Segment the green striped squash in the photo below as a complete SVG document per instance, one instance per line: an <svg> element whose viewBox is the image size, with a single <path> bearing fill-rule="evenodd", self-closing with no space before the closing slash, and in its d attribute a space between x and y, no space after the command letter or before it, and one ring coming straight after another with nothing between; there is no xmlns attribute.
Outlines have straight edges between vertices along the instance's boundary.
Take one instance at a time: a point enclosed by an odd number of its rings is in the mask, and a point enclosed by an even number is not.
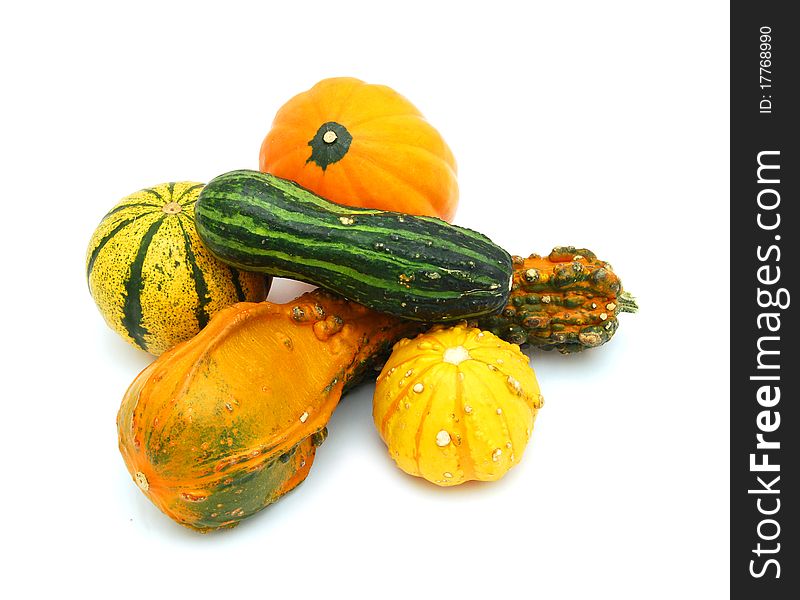
<svg viewBox="0 0 800 600"><path fill-rule="evenodd" d="M501 311L509 295L512 267L510 254L479 233L451 225L439 219L377 210L355 208L332 203L290 181L265 173L241 170L215 177L200 193L196 207L196 226L201 239L218 258L237 267L305 281L326 288L373 309L411 319L425 321L449 321Z"/></svg>
<svg viewBox="0 0 800 600"><path fill-rule="evenodd" d="M204 184L191 182L172 182L141 190L121 200L102 220L91 239L86 256L86 273L91 294L108 325L133 345L156 355L198 333L219 310L238 301L263 301L266 297L271 280L262 274L243 272L218 261L202 244L195 229L193 206Z"/></svg>

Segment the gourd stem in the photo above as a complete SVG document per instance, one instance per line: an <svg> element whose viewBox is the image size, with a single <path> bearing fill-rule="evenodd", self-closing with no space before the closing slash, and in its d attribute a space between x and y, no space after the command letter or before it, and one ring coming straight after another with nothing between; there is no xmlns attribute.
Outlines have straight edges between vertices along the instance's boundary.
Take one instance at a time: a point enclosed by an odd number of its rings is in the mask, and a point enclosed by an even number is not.
<svg viewBox="0 0 800 600"><path fill-rule="evenodd" d="M617 299L617 303L619 308L618 312L636 313L639 309L638 305L634 296L632 296L628 291L623 291L618 295Z"/></svg>

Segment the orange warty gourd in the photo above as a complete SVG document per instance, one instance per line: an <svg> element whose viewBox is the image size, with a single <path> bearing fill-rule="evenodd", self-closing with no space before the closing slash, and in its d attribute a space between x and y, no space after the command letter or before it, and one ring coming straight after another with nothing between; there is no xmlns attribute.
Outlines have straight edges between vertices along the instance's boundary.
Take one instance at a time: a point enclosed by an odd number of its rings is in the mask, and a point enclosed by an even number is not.
<svg viewBox="0 0 800 600"><path fill-rule="evenodd" d="M327 199L340 204L438 217L452 222L458 201L456 163L450 149L438 132L408 100L390 88L345 77L326 79L288 101L278 112L261 147L260 170L291 180Z"/></svg>
<svg viewBox="0 0 800 600"><path fill-rule="evenodd" d="M117 420L120 450L130 473L137 485L157 507L178 523L202 531L230 527L273 502L304 480L314 459L316 446L324 439L326 424L346 385L363 372L398 339L420 327L317 290L287 304L241 303L221 310L197 336L164 353L137 377L124 396Z"/></svg>
<svg viewBox="0 0 800 600"><path fill-rule="evenodd" d="M618 328L618 314L624 312L637 312L638 306L633 296L623 290L621 281L607 262L600 260L589 249L564 246L554 248L548 256L533 254L526 258L512 256L513 270L512 289L507 306L500 314L483 317L477 321L478 326L511 343L522 345L528 344L547 350L556 349L564 354L601 346L610 340Z"/></svg>

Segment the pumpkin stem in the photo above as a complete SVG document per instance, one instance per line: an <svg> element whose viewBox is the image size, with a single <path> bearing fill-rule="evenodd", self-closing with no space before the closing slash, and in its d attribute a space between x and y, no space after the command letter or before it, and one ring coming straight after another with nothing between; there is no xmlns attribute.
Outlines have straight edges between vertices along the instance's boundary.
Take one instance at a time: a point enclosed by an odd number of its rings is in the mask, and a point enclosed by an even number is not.
<svg viewBox="0 0 800 600"><path fill-rule="evenodd" d="M314 136L308 143L312 150L311 155L306 161L306 163L312 162L321 168L323 173L330 164L336 163L346 155L352 140L352 136L346 127L333 121L329 121L321 125Z"/></svg>
<svg viewBox="0 0 800 600"><path fill-rule="evenodd" d="M639 308L635 298L628 291L623 291L617 296L618 312L634 313L638 312Z"/></svg>

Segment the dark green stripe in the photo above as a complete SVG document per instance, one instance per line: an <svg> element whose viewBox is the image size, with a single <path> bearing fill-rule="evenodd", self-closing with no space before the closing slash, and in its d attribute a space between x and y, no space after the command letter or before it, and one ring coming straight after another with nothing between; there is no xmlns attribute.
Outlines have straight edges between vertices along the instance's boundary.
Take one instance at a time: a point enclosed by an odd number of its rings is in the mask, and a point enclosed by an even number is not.
<svg viewBox="0 0 800 600"><path fill-rule="evenodd" d="M197 264L196 258L191 245L191 240L184 227L183 223L179 220L178 222L183 233L185 246L186 262L191 276L193 280L198 302L195 313L200 330L208 324L209 316L207 309L210 299L209 290L202 271Z"/></svg>
<svg viewBox="0 0 800 600"><path fill-rule="evenodd" d="M117 206L108 212L103 218L104 220L113 215L125 209L135 207L147 207L161 210L161 206L149 203L142 202L140 203L134 203L122 205ZM148 211L139 214L151 214L157 211Z"/></svg>
<svg viewBox="0 0 800 600"><path fill-rule="evenodd" d="M92 252L87 267L87 282L90 277L96 260L100 252L107 243L120 231L125 227L145 215L141 214L134 217L122 220L119 224L102 238Z"/></svg>
<svg viewBox="0 0 800 600"><path fill-rule="evenodd" d="M143 190L141 191L143 191L151 194L155 196L158 200L162 202L166 202L166 201L161 194L154 189L152 188L147 188Z"/></svg>
<svg viewBox="0 0 800 600"><path fill-rule="evenodd" d="M180 203L183 198L188 195L193 191L204 186L204 184L196 184L185 189L175 201L179 203Z"/></svg>
<svg viewBox="0 0 800 600"><path fill-rule="evenodd" d="M165 214L148 228L141 240L136 256L130 267L128 277L124 284L124 293L123 316L121 323L132 340L143 350L148 350L144 337L149 332L142 324L143 319L141 301L141 294L144 284L142 277L142 271L147 252L153 238L167 215Z"/></svg>
<svg viewBox="0 0 800 600"><path fill-rule="evenodd" d="M167 185L168 189L169 199L174 201L174 192L175 182L169 182Z"/></svg>
<svg viewBox="0 0 800 600"><path fill-rule="evenodd" d="M246 296L240 280L240 274L239 270L233 267L228 266L231 275L231 279L236 293L237 301L242 302L246 300Z"/></svg>

